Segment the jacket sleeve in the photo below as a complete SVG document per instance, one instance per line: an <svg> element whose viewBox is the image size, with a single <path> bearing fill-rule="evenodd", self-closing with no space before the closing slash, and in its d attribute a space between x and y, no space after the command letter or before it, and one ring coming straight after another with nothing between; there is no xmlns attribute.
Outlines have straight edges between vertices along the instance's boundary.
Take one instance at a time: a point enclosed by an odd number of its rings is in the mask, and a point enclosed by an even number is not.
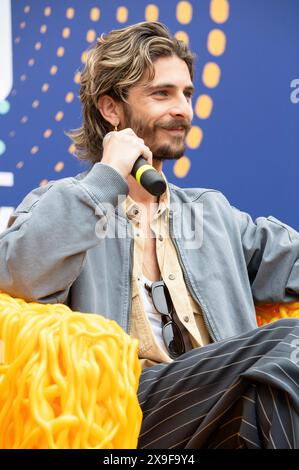
<svg viewBox="0 0 299 470"><path fill-rule="evenodd" d="M41 302L64 302L66 298L70 287L79 275L84 263L85 256L87 251L101 242L97 229L97 223L108 218L107 207L115 208L121 195L125 196L128 192L128 186L126 180L115 170L106 164L96 163L87 175L81 179L69 178L56 181L44 188L40 188L29 193L17 209L8 228L0 234L0 290L5 292L15 297L20 297L28 301L35 300Z"/></svg>
<svg viewBox="0 0 299 470"><path fill-rule="evenodd" d="M299 301L299 233L294 229L271 216L267 217L260 217L253 221L249 214L242 212L233 207L236 218L239 224L241 233L243 250L247 266L253 297L256 304L266 303L287 302Z"/></svg>

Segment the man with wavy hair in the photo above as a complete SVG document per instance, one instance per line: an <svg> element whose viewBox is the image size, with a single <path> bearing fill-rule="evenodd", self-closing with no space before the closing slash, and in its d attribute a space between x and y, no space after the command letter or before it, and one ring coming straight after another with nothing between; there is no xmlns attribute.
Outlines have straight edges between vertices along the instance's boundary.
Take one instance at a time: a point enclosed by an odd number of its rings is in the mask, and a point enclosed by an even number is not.
<svg viewBox="0 0 299 470"><path fill-rule="evenodd" d="M218 190L200 188L182 189L167 182L162 170L163 160L178 160L184 153L184 142L193 118L192 102L194 58L186 44L174 38L163 24L156 22L142 22L101 36L91 49L81 79L80 96L83 108L82 128L68 132L75 145L78 157L91 163L91 168L85 173L50 183L31 192L18 207L7 229L0 238L0 287L11 295L41 302L64 302L75 310L98 313L117 321L129 334L139 340L139 356L143 367L138 394L143 413L143 422L139 440L139 448L297 448L299 440L298 360L294 354L294 341L299 335L298 319L287 319L257 328L254 303L295 301L299 299L299 233L272 217L260 217L254 222L249 215L234 208ZM140 155L153 165L167 183L167 190L159 198L150 194L131 176L132 167Z"/></svg>

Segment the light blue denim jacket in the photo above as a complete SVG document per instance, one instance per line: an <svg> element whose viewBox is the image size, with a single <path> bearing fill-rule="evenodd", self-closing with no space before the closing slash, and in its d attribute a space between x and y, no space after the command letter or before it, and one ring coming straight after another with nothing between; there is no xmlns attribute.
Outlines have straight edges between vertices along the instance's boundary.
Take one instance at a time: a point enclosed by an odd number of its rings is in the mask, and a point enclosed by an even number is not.
<svg viewBox="0 0 299 470"><path fill-rule="evenodd" d="M131 285L133 258L133 234L131 224L124 214L119 197L125 198L128 193L128 185L118 172L103 163L96 163L90 171L72 177L50 182L28 194L16 210L9 228L0 235L0 289L16 297L47 303L64 303L77 311L98 313L116 321L124 330L129 331L131 308ZM231 206L222 193L211 189L183 189L170 184L170 234L175 245L188 289L202 310L205 322L212 339L216 341L240 334L257 327L254 304L295 301L299 300L299 233L273 217L260 217L254 223L249 215Z"/></svg>

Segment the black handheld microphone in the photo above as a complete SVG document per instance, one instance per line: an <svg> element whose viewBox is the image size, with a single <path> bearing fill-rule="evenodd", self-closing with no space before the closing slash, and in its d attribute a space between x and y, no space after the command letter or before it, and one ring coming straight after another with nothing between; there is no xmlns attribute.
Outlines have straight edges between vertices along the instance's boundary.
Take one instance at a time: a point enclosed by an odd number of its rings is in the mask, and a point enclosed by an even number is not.
<svg viewBox="0 0 299 470"><path fill-rule="evenodd" d="M148 163L144 158L139 156L133 166L131 173L139 184L141 185L149 192L153 195L158 196L162 195L166 190L166 184L162 176L150 165Z"/></svg>

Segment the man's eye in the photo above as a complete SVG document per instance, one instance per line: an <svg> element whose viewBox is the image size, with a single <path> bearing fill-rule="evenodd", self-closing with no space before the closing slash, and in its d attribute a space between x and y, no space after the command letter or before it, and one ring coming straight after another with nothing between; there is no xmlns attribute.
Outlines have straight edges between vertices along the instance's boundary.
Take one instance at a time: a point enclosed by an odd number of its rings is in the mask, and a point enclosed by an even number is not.
<svg viewBox="0 0 299 470"><path fill-rule="evenodd" d="M168 92L166 91L161 90L159 91L154 92L154 95L167 96L168 94Z"/></svg>
<svg viewBox="0 0 299 470"><path fill-rule="evenodd" d="M166 90L159 90L153 93L153 95L154 95L165 96L163 97L169 96L169 92ZM185 94L186 98L191 100L193 95L193 93L191 92L186 91L184 94Z"/></svg>

